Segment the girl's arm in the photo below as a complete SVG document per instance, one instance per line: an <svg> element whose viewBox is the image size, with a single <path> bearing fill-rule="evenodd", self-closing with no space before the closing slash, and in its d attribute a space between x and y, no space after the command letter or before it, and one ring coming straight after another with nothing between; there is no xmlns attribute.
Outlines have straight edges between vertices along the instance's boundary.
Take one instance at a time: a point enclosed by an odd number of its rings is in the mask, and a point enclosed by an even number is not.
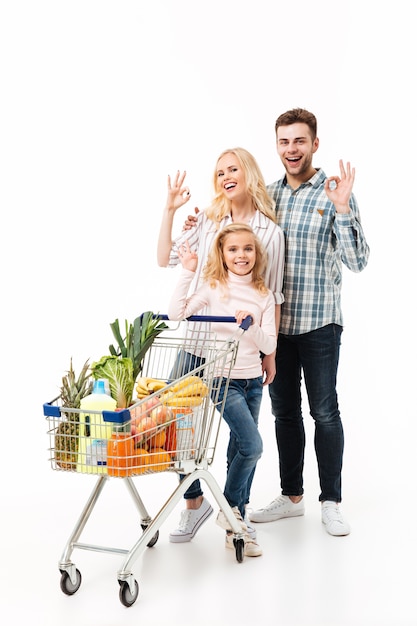
<svg viewBox="0 0 417 626"><path fill-rule="evenodd" d="M168 318L174 320L182 320L202 309L207 304L207 300L203 295L205 288L203 286L188 299L187 296L190 286L193 280L198 263L198 257L196 252L191 250L188 240L178 248L178 253L183 269L179 281L173 294L168 309Z"/></svg>
<svg viewBox="0 0 417 626"><path fill-rule="evenodd" d="M191 284L194 278L194 272L183 268L179 280L173 293L168 308L168 318L171 320L183 320L203 309L208 303L208 299L206 296L206 287L204 284L188 298L187 295Z"/></svg>

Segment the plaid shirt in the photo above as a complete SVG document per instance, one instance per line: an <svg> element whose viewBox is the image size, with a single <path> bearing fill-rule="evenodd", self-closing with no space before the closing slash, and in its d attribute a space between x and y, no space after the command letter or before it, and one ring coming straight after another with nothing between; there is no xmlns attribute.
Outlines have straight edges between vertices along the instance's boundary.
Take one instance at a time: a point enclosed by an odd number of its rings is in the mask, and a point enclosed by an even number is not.
<svg viewBox="0 0 417 626"><path fill-rule="evenodd" d="M369 255L369 249L361 226L358 206L353 193L350 199L350 214L337 214L334 205L328 198L324 189L325 173L320 168L311 179L294 190L288 185L285 177L268 186L268 191L275 201L278 221L285 235L285 260L283 290L285 301L282 305L280 332L291 335L306 333L332 323L343 325L341 306L342 262L353 272L359 272L366 266Z"/></svg>

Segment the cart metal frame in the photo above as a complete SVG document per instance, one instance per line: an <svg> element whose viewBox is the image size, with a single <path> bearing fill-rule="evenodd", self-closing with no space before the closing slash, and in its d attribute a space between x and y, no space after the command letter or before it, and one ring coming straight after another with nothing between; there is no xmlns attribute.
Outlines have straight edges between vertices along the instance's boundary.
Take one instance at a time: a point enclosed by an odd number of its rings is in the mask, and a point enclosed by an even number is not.
<svg viewBox="0 0 417 626"><path fill-rule="evenodd" d="M131 607L139 595L139 586L133 572L133 565L147 547L153 547L158 541L160 527L167 519L191 484L198 478L206 483L219 507L224 513L232 530L237 562L242 562L244 557L244 533L216 480L208 469L214 458L227 390L221 404L217 400L219 388L213 382L223 376L227 384L236 356L240 335L250 326L250 318L243 321L237 332L227 341L218 341L214 333L208 329L201 331L201 323L197 339L195 331L191 334L187 331L186 336L176 337L174 332L181 328L180 324L157 337L145 357L141 375L156 376L155 368L166 368L160 373L163 380L168 378L164 391L168 390L180 381L191 375L201 376L209 386L210 391L199 416L202 422L198 440L191 453L167 466L166 470L183 475L182 479L155 516L151 517L134 483L134 474L115 478L124 483L139 513L143 533L130 549L84 543L80 541L83 532L108 480L114 478L104 473L100 473L92 491L68 539L58 564L61 575L60 588L67 595L73 595L81 585L81 574L71 558L75 549L123 555L124 559L117 573L119 588L119 599L124 606ZM44 404L44 414L48 422L48 433L50 440L50 461L54 470L67 471L61 469L55 454L54 443L59 423L73 414L79 419L81 409L69 409L60 405L60 398L56 398L51 402ZM173 380L169 380L163 354L169 352L176 356L191 347L203 357L203 363ZM186 322L236 322L234 317L192 316ZM103 411L101 417L107 421L115 419L113 412ZM129 410L140 408L146 400L139 400ZM167 315L158 315L162 319L168 320ZM172 369L172 357L167 366ZM148 397L158 396L158 391ZM100 412L90 411L91 415Z"/></svg>

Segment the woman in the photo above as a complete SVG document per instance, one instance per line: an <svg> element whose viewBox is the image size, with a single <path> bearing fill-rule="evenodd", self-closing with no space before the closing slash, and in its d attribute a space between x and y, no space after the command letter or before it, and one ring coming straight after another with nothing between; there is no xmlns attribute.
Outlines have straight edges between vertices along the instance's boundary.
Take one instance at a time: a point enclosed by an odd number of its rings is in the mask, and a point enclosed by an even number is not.
<svg viewBox="0 0 417 626"><path fill-rule="evenodd" d="M190 288L190 293L196 290L201 281L201 274L214 240L218 232L231 223L235 222L248 224L259 239L267 252L267 261L264 279L267 287L272 292L275 302L276 331L279 327L280 317L280 306L283 301L282 286L284 266L284 235L276 220L273 202L267 192L264 178L253 155L243 148L238 148L223 150L217 160L213 175L214 197L209 207L198 214L196 227L181 233L178 238L172 240L172 228L176 211L191 199L190 189L184 185L186 174L178 171L172 182L168 175L168 192L166 205L162 217L158 241L157 254L158 264L163 267L176 267L180 262L179 250L186 242L198 254L198 262ZM210 503L204 498L199 481L195 481L185 493L186 509L182 512L178 528L171 532L169 537L171 542L185 542L191 540L201 526L213 512ZM275 355L271 354L263 360L264 385L270 384L275 377ZM191 370L199 364L197 355L188 355L180 373ZM200 331L200 324L190 324L190 333ZM249 530L255 538L255 530L249 527ZM208 313L203 309L202 314Z"/></svg>

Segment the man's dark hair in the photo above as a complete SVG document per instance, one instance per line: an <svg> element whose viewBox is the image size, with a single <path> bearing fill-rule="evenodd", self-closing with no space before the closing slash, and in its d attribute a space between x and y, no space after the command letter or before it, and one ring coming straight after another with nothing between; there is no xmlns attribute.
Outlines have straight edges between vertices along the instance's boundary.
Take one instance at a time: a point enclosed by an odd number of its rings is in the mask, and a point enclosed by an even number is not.
<svg viewBox="0 0 417 626"><path fill-rule="evenodd" d="M277 131L278 127L291 125L297 123L304 123L308 125L313 141L317 138L317 120L314 114L310 112L305 109L299 108L295 108L284 113L279 116L276 121L275 126L275 134Z"/></svg>

